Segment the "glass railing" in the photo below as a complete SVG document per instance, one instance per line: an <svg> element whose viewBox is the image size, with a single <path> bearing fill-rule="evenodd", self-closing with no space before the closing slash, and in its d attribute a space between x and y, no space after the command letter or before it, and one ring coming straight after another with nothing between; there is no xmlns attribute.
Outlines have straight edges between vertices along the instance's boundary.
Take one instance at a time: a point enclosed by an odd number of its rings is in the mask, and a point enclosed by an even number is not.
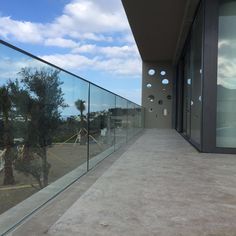
<svg viewBox="0 0 236 236"><path fill-rule="evenodd" d="M4 233L40 207L92 168L99 162L112 153L143 129L143 116L144 112L142 107L60 68L33 56L0 40L0 215L0 232Z"/></svg>

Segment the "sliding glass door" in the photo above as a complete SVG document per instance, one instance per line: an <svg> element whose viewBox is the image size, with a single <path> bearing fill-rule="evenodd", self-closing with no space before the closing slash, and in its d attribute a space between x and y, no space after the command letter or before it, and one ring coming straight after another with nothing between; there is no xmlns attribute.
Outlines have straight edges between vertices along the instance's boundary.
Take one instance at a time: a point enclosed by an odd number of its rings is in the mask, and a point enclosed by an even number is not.
<svg viewBox="0 0 236 236"><path fill-rule="evenodd" d="M183 87L183 92L184 90L183 99L183 134L187 137L189 138L190 136L190 121L191 115L190 117L191 111L191 86L190 67L190 50L189 52L190 45L188 45L186 53L184 57L184 71L183 76L184 74L183 82L184 80Z"/></svg>
<svg viewBox="0 0 236 236"><path fill-rule="evenodd" d="M184 59L183 88L183 134L189 139L197 146L200 148L201 140L202 105L202 31L202 17L202 10L201 7L195 19L187 45L185 50Z"/></svg>

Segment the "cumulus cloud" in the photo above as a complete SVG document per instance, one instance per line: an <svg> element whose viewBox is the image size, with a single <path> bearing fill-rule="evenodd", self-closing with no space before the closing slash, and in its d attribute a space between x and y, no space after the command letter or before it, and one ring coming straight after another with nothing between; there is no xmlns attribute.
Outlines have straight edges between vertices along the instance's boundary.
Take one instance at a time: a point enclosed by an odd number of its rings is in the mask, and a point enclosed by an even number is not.
<svg viewBox="0 0 236 236"><path fill-rule="evenodd" d="M75 33L75 32L82 33L90 32L99 33L122 31L129 29L125 14L121 6L117 5L115 7L110 3L107 8L107 0L106 2L99 0L74 0L74 1L66 5L64 9L63 15L59 17L53 22L52 26L56 29L66 29L68 34ZM108 2L116 2L112 0Z"/></svg>
<svg viewBox="0 0 236 236"><path fill-rule="evenodd" d="M116 46L98 46L94 44L85 44L77 47L72 50L72 53L83 53L98 54L108 58L123 58L137 57L139 56L138 51L136 45L132 45Z"/></svg>
<svg viewBox="0 0 236 236"><path fill-rule="evenodd" d="M101 60L98 61L95 66L97 69L102 70L119 75L135 77L139 76L141 73L141 64L140 60L136 59L137 60L131 59L125 60L121 59L113 58L112 59L106 60L101 61Z"/></svg>
<svg viewBox="0 0 236 236"><path fill-rule="evenodd" d="M79 46L77 45L79 44L74 41L70 39L66 39L57 37L58 38L49 38L45 40L44 44L47 46L55 46L65 48L73 48L77 46Z"/></svg>
<svg viewBox="0 0 236 236"><path fill-rule="evenodd" d="M53 54L55 55L51 55L41 56L41 58L58 66L64 68L68 69L72 69L76 68L79 69L88 68L88 67L93 65L96 61L96 57L95 59L90 59L84 56L72 54Z"/></svg>
<svg viewBox="0 0 236 236"><path fill-rule="evenodd" d="M130 76L131 78L140 76L141 72L141 60L138 58L132 58L125 60L121 58L106 58L96 57L90 58L76 54L54 54L56 55L51 55L41 56L44 60L48 61L60 67L65 68L68 70L72 69L83 70L83 69L96 70L103 71L122 76Z"/></svg>
<svg viewBox="0 0 236 236"><path fill-rule="evenodd" d="M0 55L0 72L1 70L0 77L0 85L6 83L6 81L11 80L18 78L18 74L21 70L21 69L26 67L39 68L45 67L45 64L39 61L35 60L33 60L29 57L13 58L2 55Z"/></svg>
<svg viewBox="0 0 236 236"><path fill-rule="evenodd" d="M235 56L236 48L236 40L225 39L223 40L219 40L218 47L219 51L218 62L218 80L217 82L218 84L230 89L235 89L236 87L236 60L234 54Z"/></svg>
<svg viewBox="0 0 236 236"><path fill-rule="evenodd" d="M121 2L116 0L73 0L64 7L61 15L57 17L51 22L43 24L25 21L17 21L10 17L0 17L0 37L9 40L13 39L20 42L39 44L49 47L57 47L66 49L68 53L62 54L41 55L40 57L58 66L69 70L74 69L78 70L83 69L103 71L118 75L126 75L132 77L141 77L141 60L127 21Z"/></svg>
<svg viewBox="0 0 236 236"><path fill-rule="evenodd" d="M75 39L99 41L105 41L110 42L113 40L111 34L115 32L122 32L129 31L129 26L123 9L120 2L118 5L117 0L112 0L104 2L103 0L75 0L64 6L62 15L57 17L51 22L43 24L25 21L16 21L9 16L5 17L0 17L0 36L6 39L13 38L21 42L41 43L45 40L47 44L51 45L52 41L49 41L56 36L57 38L70 37ZM58 44L59 46L68 44L61 40Z"/></svg>
<svg viewBox="0 0 236 236"><path fill-rule="evenodd" d="M44 28L42 24L30 23L32 22L24 21L18 21L14 20L9 17L0 17L0 36L6 39L12 38L25 43L42 43L44 38L43 37L41 31L42 33L43 28Z"/></svg>

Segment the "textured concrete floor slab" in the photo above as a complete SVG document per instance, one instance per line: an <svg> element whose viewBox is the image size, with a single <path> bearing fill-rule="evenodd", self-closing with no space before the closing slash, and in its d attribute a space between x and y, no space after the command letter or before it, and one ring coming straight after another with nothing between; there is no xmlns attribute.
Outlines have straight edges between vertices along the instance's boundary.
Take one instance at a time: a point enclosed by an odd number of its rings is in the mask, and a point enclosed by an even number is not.
<svg viewBox="0 0 236 236"><path fill-rule="evenodd" d="M144 134L68 209L50 229L47 234L53 236L80 236L114 236L123 235L134 236L173 236L177 235L196 236L203 235L213 236L236 235L236 155L200 154L177 133L173 130L146 130Z"/></svg>

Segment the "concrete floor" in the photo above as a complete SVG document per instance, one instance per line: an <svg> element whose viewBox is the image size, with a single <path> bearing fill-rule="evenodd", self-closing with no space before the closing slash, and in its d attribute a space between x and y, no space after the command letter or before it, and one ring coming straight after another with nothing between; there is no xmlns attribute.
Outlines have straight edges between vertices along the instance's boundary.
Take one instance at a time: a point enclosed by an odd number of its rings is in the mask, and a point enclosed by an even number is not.
<svg viewBox="0 0 236 236"><path fill-rule="evenodd" d="M134 144L128 146L121 156L108 158L92 172L85 176L69 189L11 234L19 236L36 235L61 236L116 236L120 235L135 236L179 236L183 235L190 236L236 236L236 155L227 155L205 154L199 153L178 134L173 130L146 130L143 135L136 140Z"/></svg>

